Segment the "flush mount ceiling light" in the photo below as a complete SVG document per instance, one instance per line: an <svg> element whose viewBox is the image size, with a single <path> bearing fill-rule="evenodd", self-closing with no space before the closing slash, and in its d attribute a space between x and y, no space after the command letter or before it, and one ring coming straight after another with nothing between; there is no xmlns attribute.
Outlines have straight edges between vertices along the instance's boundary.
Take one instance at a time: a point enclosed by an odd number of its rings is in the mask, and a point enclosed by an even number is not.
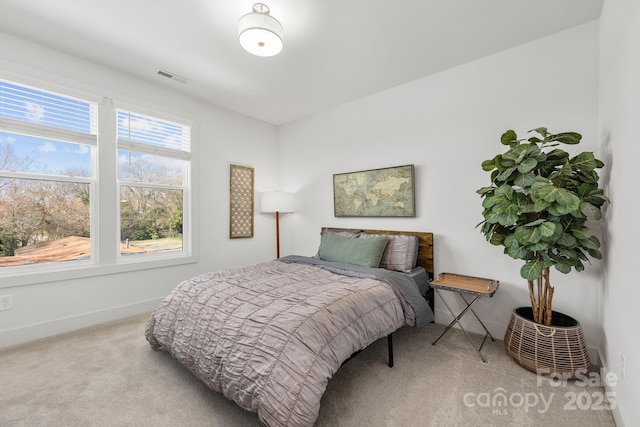
<svg viewBox="0 0 640 427"><path fill-rule="evenodd" d="M239 41L242 47L251 54L259 56L266 57L277 55L283 49L283 41L282 37L283 29L279 21L271 16L269 8L265 4L257 3L253 7L253 12L242 16L239 21Z"/></svg>

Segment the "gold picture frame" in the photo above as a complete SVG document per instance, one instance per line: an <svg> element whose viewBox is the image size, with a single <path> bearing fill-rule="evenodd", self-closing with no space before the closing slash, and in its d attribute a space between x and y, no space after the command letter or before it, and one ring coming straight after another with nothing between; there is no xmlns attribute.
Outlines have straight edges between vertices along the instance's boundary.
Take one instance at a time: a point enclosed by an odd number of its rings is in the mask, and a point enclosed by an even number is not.
<svg viewBox="0 0 640 427"><path fill-rule="evenodd" d="M240 238L252 238L254 234L254 168L231 164L230 167L230 223L229 236L231 239Z"/></svg>
<svg viewBox="0 0 640 427"><path fill-rule="evenodd" d="M333 175L334 199L334 217L416 217L415 203L414 164L394 167L384 168L337 174Z"/></svg>

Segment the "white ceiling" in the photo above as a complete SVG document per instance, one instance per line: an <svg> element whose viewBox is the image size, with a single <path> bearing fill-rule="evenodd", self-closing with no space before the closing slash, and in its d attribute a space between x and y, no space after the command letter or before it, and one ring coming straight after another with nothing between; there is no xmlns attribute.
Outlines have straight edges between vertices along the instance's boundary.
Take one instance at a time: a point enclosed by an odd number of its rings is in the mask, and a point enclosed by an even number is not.
<svg viewBox="0 0 640 427"><path fill-rule="evenodd" d="M0 0L0 31L30 40L176 90L197 98L276 125L285 123L334 106L411 81L555 32L599 18L603 0L262 0L284 27L284 48L280 55L269 58L255 57L242 50L237 39L237 22L242 15L251 12L253 0ZM184 77L191 82L185 84L159 76L157 70L165 70ZM513 64L515 73L527 64Z"/></svg>

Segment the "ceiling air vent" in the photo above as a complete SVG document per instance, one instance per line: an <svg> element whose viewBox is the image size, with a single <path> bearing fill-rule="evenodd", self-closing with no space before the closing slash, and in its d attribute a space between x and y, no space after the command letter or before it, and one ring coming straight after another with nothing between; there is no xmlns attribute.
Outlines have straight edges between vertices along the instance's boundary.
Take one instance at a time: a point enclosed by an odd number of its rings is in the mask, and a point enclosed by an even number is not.
<svg viewBox="0 0 640 427"><path fill-rule="evenodd" d="M159 75L185 84L189 83L189 80L184 77L177 75L173 73L161 70L158 70L157 73Z"/></svg>

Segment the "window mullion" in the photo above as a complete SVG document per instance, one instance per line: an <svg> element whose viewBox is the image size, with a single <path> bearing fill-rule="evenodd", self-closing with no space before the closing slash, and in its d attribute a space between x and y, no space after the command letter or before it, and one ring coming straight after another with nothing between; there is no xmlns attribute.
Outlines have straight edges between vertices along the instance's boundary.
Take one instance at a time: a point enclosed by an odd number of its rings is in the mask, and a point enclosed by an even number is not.
<svg viewBox="0 0 640 427"><path fill-rule="evenodd" d="M98 134L97 175L96 196L98 200L99 211L93 213L96 235L100 238L94 239L99 265L105 265L115 264L119 250L118 220L119 190L117 183L117 155L115 110L110 99L105 99L98 107Z"/></svg>

